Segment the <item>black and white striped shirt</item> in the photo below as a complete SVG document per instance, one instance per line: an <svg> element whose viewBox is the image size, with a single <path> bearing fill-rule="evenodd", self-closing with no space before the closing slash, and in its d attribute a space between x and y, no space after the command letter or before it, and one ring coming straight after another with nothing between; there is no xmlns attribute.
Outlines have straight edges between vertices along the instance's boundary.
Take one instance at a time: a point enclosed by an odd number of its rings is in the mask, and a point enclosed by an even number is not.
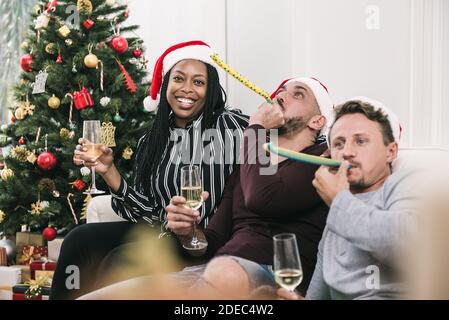
<svg viewBox="0 0 449 320"><path fill-rule="evenodd" d="M202 115L184 129L176 128L171 124L170 129L170 137L168 141L155 177L150 177L150 194L142 194L142 191L130 186L123 178L117 192L111 192L113 209L120 216L132 222L143 221L154 226L161 226L161 236L166 233L166 214L165 207L169 204L172 197L180 194L180 170L183 165L200 165L202 176L203 190L210 192L210 197L201 208L201 226L205 228L213 214L216 210L227 180L236 168L239 158L240 147L243 141L243 133L248 124L248 117L235 110L226 110L219 116L214 127L207 130L201 130ZM174 124L173 116L170 123Z"/></svg>

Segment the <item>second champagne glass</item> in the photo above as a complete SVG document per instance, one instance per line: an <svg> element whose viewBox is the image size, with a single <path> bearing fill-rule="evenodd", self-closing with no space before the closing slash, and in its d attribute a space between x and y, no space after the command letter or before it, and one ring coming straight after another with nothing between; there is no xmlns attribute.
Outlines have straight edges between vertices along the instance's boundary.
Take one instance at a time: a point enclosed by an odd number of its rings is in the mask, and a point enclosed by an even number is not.
<svg viewBox="0 0 449 320"><path fill-rule="evenodd" d="M200 170L198 166L186 166L181 168L181 195L186 199L186 203L185 207L193 210L197 210L201 207L203 203L202 194L202 188L201 175ZM204 250L207 246L207 241L198 239L196 229L196 222L193 222L193 235L191 241L188 243L183 245L184 248L188 250Z"/></svg>
<svg viewBox="0 0 449 320"><path fill-rule="evenodd" d="M274 245L274 263L273 267L275 276L276 283L286 289L293 292L298 285L302 282L303 276L302 268L299 253L297 242L295 234L289 233L283 233L285 234L280 234L273 237Z"/></svg>
<svg viewBox="0 0 449 320"><path fill-rule="evenodd" d="M96 160L100 157L102 153L101 146L101 126L99 120L87 120L83 122L83 138L88 141L84 146L87 149L86 154L91 158ZM95 166L91 168L92 174L92 183L90 189L83 193L88 194L104 194L105 192L96 188Z"/></svg>

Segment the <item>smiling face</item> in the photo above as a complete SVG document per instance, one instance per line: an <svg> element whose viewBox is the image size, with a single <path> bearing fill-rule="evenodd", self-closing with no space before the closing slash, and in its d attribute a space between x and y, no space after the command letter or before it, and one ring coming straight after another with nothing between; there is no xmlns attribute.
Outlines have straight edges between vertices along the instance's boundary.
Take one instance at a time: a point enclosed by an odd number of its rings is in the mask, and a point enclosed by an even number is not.
<svg viewBox="0 0 449 320"><path fill-rule="evenodd" d="M183 60L178 63L172 68L167 89L167 100L174 113L176 125L183 128L190 122L196 119L203 109L205 105L206 95L208 84L207 68L203 62L196 60L189 59L187 60Z"/></svg>
<svg viewBox="0 0 449 320"><path fill-rule="evenodd" d="M330 135L331 147L331 158L341 161L345 160L349 162L352 168L348 172L348 181L354 193L363 193L377 190L381 186L391 173L391 163L397 158L397 145L394 141L386 145L380 124L378 122L370 120L363 114L357 113L344 115L336 121L332 128Z"/></svg>
<svg viewBox="0 0 449 320"><path fill-rule="evenodd" d="M275 98L280 105L287 123L283 127L279 128L279 135L287 135L299 132L308 127L313 120L320 114L319 108L317 104L316 99L311 89L305 84L301 82L291 82L281 87L277 92Z"/></svg>

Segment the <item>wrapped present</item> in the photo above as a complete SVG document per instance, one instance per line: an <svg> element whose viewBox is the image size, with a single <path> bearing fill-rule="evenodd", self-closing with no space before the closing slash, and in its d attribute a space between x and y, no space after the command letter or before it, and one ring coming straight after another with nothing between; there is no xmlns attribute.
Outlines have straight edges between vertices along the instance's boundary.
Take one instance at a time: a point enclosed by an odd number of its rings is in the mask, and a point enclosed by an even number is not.
<svg viewBox="0 0 449 320"><path fill-rule="evenodd" d="M19 249L26 245L43 246L44 244L44 240L42 234L38 234L27 232L17 232L16 235L16 245Z"/></svg>
<svg viewBox="0 0 449 320"><path fill-rule="evenodd" d="M90 93L87 89L87 88L83 86L80 90L81 91L75 91L73 95L74 103L77 110L81 110L87 107L93 107L94 105L93 99Z"/></svg>
<svg viewBox="0 0 449 320"><path fill-rule="evenodd" d="M35 261L40 261L47 258L48 256L48 248L44 246L37 246L27 245L25 246L24 246L18 260L18 263L24 265L28 265Z"/></svg>
<svg viewBox="0 0 449 320"><path fill-rule="evenodd" d="M43 286L38 290L38 294L31 293L30 291L33 285L29 284L21 284L13 286L12 291L12 300L48 300L49 298L50 293L51 289L49 286Z"/></svg>
<svg viewBox="0 0 449 320"><path fill-rule="evenodd" d="M6 248L2 247L0 247L0 266L7 266L8 262L6 250Z"/></svg>
<svg viewBox="0 0 449 320"><path fill-rule="evenodd" d="M21 281L20 279L19 283L25 283L31 280L31 276L30 267L29 265L13 265L9 267L19 268L21 271Z"/></svg>
<svg viewBox="0 0 449 320"><path fill-rule="evenodd" d="M59 256L63 240L65 239L63 238L57 238L51 241L48 241L48 259L52 261L58 261Z"/></svg>
<svg viewBox="0 0 449 320"><path fill-rule="evenodd" d="M1 268L0 266L0 285L5 286L11 286L11 287L21 282L21 268L15 267L6 267L2 266Z"/></svg>
<svg viewBox="0 0 449 320"><path fill-rule="evenodd" d="M56 269L56 264L55 262L47 261L35 261L30 264L31 279L35 280L36 279L42 277L47 277L51 284L51 281L53 277L54 270Z"/></svg>

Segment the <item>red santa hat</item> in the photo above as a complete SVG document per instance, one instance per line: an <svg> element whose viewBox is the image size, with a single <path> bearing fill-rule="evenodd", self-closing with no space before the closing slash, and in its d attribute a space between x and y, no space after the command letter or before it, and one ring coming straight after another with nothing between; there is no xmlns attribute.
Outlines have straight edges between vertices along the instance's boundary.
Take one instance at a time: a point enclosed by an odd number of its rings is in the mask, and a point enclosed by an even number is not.
<svg viewBox="0 0 449 320"><path fill-rule="evenodd" d="M402 135L403 129L398 118L395 113L388 108L382 103L380 102L364 96L360 96L347 100L345 104L349 102L361 102L366 103L372 106L376 110L380 110L385 115L386 115L389 121L392 131L395 142L399 144ZM329 136L328 139L328 145L330 146Z"/></svg>
<svg viewBox="0 0 449 320"><path fill-rule="evenodd" d="M158 94L160 91L164 77L169 70L180 61L188 59L195 59L211 65L215 65L211 58L212 52L210 46L203 41L195 40L196 41L183 42L170 47L162 54L156 62L153 73L153 76L151 86L150 96L144 100L144 106L147 111L152 112L157 108L158 102Z"/></svg>
<svg viewBox="0 0 449 320"><path fill-rule="evenodd" d="M323 84L320 80L312 77L301 77L299 78L295 78L284 80L279 86L276 90L271 96L271 99L274 99L278 91L284 86L289 84L293 82L300 82L308 86L314 95L318 105L321 113L326 119L326 123L322 130L321 129L321 134L327 134L329 126L332 121L333 111L334 105L330 97L327 86Z"/></svg>

